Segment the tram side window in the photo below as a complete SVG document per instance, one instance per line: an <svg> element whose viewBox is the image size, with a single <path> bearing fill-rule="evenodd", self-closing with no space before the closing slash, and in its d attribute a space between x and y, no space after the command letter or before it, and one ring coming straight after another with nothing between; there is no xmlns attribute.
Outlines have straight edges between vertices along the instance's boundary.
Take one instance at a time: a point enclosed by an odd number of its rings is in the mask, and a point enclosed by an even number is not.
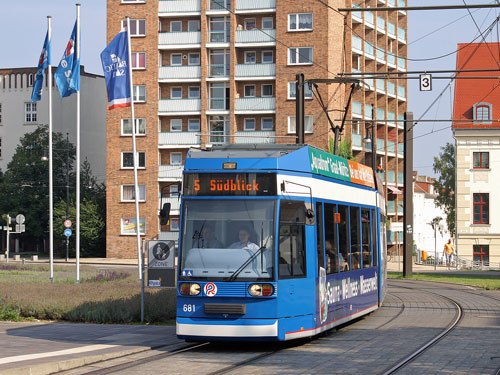
<svg viewBox="0 0 500 375"><path fill-rule="evenodd" d="M361 257L360 234L360 221L359 217L360 211L359 207L350 207L350 219L351 241L351 250L352 270L361 269Z"/></svg>
<svg viewBox="0 0 500 375"><path fill-rule="evenodd" d="M363 268L367 268L372 266L372 237L370 221L370 210L367 208L362 208L361 211L362 240Z"/></svg>
<svg viewBox="0 0 500 375"><path fill-rule="evenodd" d="M372 228L373 244L373 266L377 266L378 264L378 245L377 224L377 220L376 211L373 209L371 209L371 224Z"/></svg>
<svg viewBox="0 0 500 375"><path fill-rule="evenodd" d="M323 239L323 209L322 211L323 206L321 202L316 202L316 214L317 236L317 246L318 268L318 276L320 267L324 267L324 262Z"/></svg>
<svg viewBox="0 0 500 375"><path fill-rule="evenodd" d="M278 251L279 261L278 274L280 278L306 277L306 267L305 224L305 209L304 202L296 201L281 201L280 212L279 241L279 247Z"/></svg>
<svg viewBox="0 0 500 375"><path fill-rule="evenodd" d="M340 257L339 259L340 271L350 271L350 259L349 236L349 212L348 207L343 205L338 205L338 212L340 215L340 219L338 227L339 233L339 253Z"/></svg>
<svg viewBox="0 0 500 375"><path fill-rule="evenodd" d="M325 204L325 243L326 265L327 274L337 273L339 271L338 252L338 243L337 226L336 222L335 217L338 217L336 205L332 204Z"/></svg>

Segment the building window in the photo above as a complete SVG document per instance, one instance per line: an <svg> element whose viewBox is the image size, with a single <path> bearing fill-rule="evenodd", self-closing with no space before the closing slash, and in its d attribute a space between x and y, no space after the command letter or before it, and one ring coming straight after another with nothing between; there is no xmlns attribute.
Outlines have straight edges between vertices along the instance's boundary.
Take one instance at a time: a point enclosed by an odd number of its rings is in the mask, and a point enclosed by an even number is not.
<svg viewBox="0 0 500 375"><path fill-rule="evenodd" d="M146 100L146 86L144 85L133 85L133 99L134 103L145 102Z"/></svg>
<svg viewBox="0 0 500 375"><path fill-rule="evenodd" d="M296 82L293 81L288 83L288 99L295 99L296 97ZM305 99L312 99L313 97L313 93L311 87L307 84L305 85L304 86L304 95Z"/></svg>
<svg viewBox="0 0 500 375"><path fill-rule="evenodd" d="M123 185L121 186L122 190L121 199L124 202L130 202L135 201L135 186L133 185ZM139 201L144 202L146 201L146 192L145 185L141 184L143 185L138 185L139 189Z"/></svg>
<svg viewBox="0 0 500 375"><path fill-rule="evenodd" d="M245 51L245 64L255 64L256 62L256 52L254 51Z"/></svg>
<svg viewBox="0 0 500 375"><path fill-rule="evenodd" d="M201 30L200 25L200 21L198 20L189 20L188 23L188 31L194 32L198 32Z"/></svg>
<svg viewBox="0 0 500 375"><path fill-rule="evenodd" d="M288 31L308 31L313 30L313 13L299 13L297 14L289 14L288 22Z"/></svg>
<svg viewBox="0 0 500 375"><path fill-rule="evenodd" d="M2 157L2 138L0 138L0 160Z"/></svg>
<svg viewBox="0 0 500 375"><path fill-rule="evenodd" d="M198 119L189 119L188 122L188 131L194 132L195 131L200 131L200 120Z"/></svg>
<svg viewBox="0 0 500 375"><path fill-rule="evenodd" d="M33 85L33 80L34 76L33 73L30 73L28 76L28 87L32 87Z"/></svg>
<svg viewBox="0 0 500 375"><path fill-rule="evenodd" d="M473 193L473 224L489 224L489 193Z"/></svg>
<svg viewBox="0 0 500 375"><path fill-rule="evenodd" d="M146 25L145 27L146 20L144 19L130 19L130 37L141 37L146 35ZM126 28L127 21L126 20L122 20L122 28Z"/></svg>
<svg viewBox="0 0 500 375"><path fill-rule="evenodd" d="M0 126L2 123L2 105L0 102Z"/></svg>
<svg viewBox="0 0 500 375"><path fill-rule="evenodd" d="M261 96L264 97L272 97L273 95L273 85L271 84L263 84L261 87Z"/></svg>
<svg viewBox="0 0 500 375"><path fill-rule="evenodd" d="M288 65L309 65L313 63L313 47L292 47L288 49Z"/></svg>
<svg viewBox="0 0 500 375"><path fill-rule="evenodd" d="M175 218L177 219L170 219L170 231L179 231L179 219Z"/></svg>
<svg viewBox="0 0 500 375"><path fill-rule="evenodd" d="M266 131L273 130L273 118L262 118L261 121L261 130Z"/></svg>
<svg viewBox="0 0 500 375"><path fill-rule="evenodd" d="M29 103L25 103L25 122L28 123L32 123L37 122L37 104L35 101L34 103L28 102Z"/></svg>
<svg viewBox="0 0 500 375"><path fill-rule="evenodd" d="M311 115L305 115L304 122L305 133L313 133L313 116ZM296 132L296 120L295 116L288 116L288 133L295 134Z"/></svg>
<svg viewBox="0 0 500 375"><path fill-rule="evenodd" d="M489 245L473 245L473 261L475 262L484 263L489 262Z"/></svg>
<svg viewBox="0 0 500 375"><path fill-rule="evenodd" d="M473 152L473 168L476 169L488 169L489 167L489 152Z"/></svg>
<svg viewBox="0 0 500 375"><path fill-rule="evenodd" d="M173 165L182 165L182 153L180 153L172 152L170 155L170 164Z"/></svg>
<svg viewBox="0 0 500 375"><path fill-rule="evenodd" d="M255 97L255 85L245 85L244 88L244 97Z"/></svg>
<svg viewBox="0 0 500 375"><path fill-rule="evenodd" d="M146 67L146 53L144 52L133 52L131 53L132 63L132 69L145 69Z"/></svg>
<svg viewBox="0 0 500 375"><path fill-rule="evenodd" d="M244 121L244 130L247 131L255 131L256 121L254 118L245 118Z"/></svg>
<svg viewBox="0 0 500 375"><path fill-rule="evenodd" d="M473 105L473 118L475 122L482 123L491 123L492 119L492 104L485 102L481 102Z"/></svg>
<svg viewBox="0 0 500 375"><path fill-rule="evenodd" d="M214 43L228 43L230 40L230 22L229 17L211 17L209 24L209 42Z"/></svg>
<svg viewBox="0 0 500 375"><path fill-rule="evenodd" d="M182 21L171 21L170 24L170 32L182 32Z"/></svg>
<svg viewBox="0 0 500 375"><path fill-rule="evenodd" d="M180 87L172 87L171 90L171 99L181 99L182 97L182 88Z"/></svg>
<svg viewBox="0 0 500 375"><path fill-rule="evenodd" d="M262 29L273 29L274 27L273 23L273 18L271 17L266 17L262 18Z"/></svg>
<svg viewBox="0 0 500 375"><path fill-rule="evenodd" d="M121 221L121 234L124 235L136 235L136 218L128 217L126 218L122 218ZM145 230L146 224L145 218L139 218L139 229L140 227L139 233L143 235L145 234Z"/></svg>
<svg viewBox="0 0 500 375"><path fill-rule="evenodd" d="M133 152L122 152L122 169L129 169L134 167L133 160ZM144 169L145 167L145 152L137 152L138 158L138 168L140 168Z"/></svg>
<svg viewBox="0 0 500 375"><path fill-rule="evenodd" d="M244 19L244 26L245 30L252 30L256 28L256 19L254 18L248 18Z"/></svg>
<svg viewBox="0 0 500 375"><path fill-rule="evenodd" d="M182 54L175 53L170 55L170 65L173 66L178 66L182 65Z"/></svg>
<svg viewBox="0 0 500 375"><path fill-rule="evenodd" d="M174 132L178 132L182 131L182 119L171 119L170 122L170 131Z"/></svg>
<svg viewBox="0 0 500 375"><path fill-rule="evenodd" d="M175 185L171 185L169 189L170 197L179 197L179 186L174 184Z"/></svg>
<svg viewBox="0 0 500 375"><path fill-rule="evenodd" d="M274 55L273 51L262 51L261 59L263 64L269 63L273 63L274 61Z"/></svg>
<svg viewBox="0 0 500 375"><path fill-rule="evenodd" d="M190 86L188 89L188 97L191 98L200 98L200 87L198 86Z"/></svg>
<svg viewBox="0 0 500 375"><path fill-rule="evenodd" d="M188 64L191 65L199 66L200 64L200 54L198 53L189 53L189 57Z"/></svg>
<svg viewBox="0 0 500 375"><path fill-rule="evenodd" d="M135 125L136 131L136 135L145 135L146 131L146 119L144 118L137 118L135 119L136 127ZM130 118L126 118L122 119L122 136L128 136L132 135L132 131L131 120Z"/></svg>

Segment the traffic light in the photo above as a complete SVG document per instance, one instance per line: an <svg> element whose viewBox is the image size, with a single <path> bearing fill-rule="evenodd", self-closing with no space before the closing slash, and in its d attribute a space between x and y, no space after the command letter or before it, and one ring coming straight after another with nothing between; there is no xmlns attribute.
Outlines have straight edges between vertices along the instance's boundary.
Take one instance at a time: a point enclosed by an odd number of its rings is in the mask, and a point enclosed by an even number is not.
<svg viewBox="0 0 500 375"><path fill-rule="evenodd" d="M168 224L170 211L171 205L170 203L164 203L162 208L160 211L160 225L166 225Z"/></svg>

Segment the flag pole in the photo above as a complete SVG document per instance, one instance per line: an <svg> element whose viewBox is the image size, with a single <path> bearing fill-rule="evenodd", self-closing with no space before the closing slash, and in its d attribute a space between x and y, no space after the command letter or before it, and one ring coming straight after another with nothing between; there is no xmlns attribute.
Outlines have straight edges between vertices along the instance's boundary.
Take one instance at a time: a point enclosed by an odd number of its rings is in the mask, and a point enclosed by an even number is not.
<svg viewBox="0 0 500 375"><path fill-rule="evenodd" d="M80 90L76 90L77 103L76 110L76 283L80 284ZM77 24L76 37L76 43L75 56L77 62L80 57L80 5L78 2L76 5Z"/></svg>
<svg viewBox="0 0 500 375"><path fill-rule="evenodd" d="M130 81L131 105L132 141L133 139L133 162L135 198L136 229L137 245L138 264L139 280L142 280L142 272L140 231L139 199L138 175L137 171L138 161L138 157L136 147L136 129L134 107L133 90L132 67L131 49L130 28L130 17L128 16L126 17L127 23L127 32L128 54L128 59L129 63L128 65Z"/></svg>
<svg viewBox="0 0 500 375"><path fill-rule="evenodd" d="M49 237L49 252L50 274L50 281L52 284L54 280L53 265L54 261L53 256L54 245L53 240L53 153L52 134L53 130L52 117L52 79L50 55L49 55L51 40L51 16L47 16L48 30L48 47L49 51L47 51L48 67L48 74L47 78L48 82L48 107L49 126L48 133L49 143L48 147L49 159Z"/></svg>

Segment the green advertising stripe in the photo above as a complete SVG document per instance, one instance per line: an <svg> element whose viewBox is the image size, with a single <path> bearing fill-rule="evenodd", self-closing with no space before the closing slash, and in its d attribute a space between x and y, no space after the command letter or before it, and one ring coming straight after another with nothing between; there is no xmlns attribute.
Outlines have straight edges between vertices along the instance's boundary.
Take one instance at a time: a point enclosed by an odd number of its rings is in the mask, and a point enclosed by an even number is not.
<svg viewBox="0 0 500 375"><path fill-rule="evenodd" d="M349 166L347 160L332 154L327 153L323 151L309 147L309 152L311 172L317 174L341 180L350 182L351 180Z"/></svg>

